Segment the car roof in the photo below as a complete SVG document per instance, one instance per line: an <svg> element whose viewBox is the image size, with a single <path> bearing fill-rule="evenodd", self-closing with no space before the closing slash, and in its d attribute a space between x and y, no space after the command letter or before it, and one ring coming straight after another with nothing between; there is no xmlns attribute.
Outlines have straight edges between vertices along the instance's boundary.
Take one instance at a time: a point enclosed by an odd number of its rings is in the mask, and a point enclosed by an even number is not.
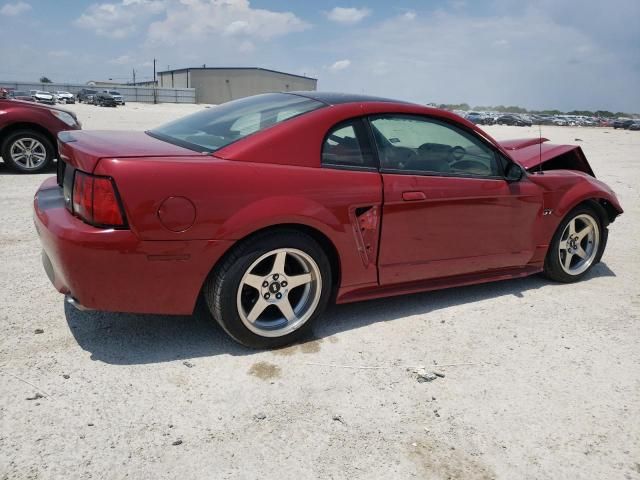
<svg viewBox="0 0 640 480"><path fill-rule="evenodd" d="M335 105L349 103L381 102L406 104L411 102L374 96L359 94L355 94L332 92L308 91L292 91L287 93L309 98L329 105Z"/></svg>

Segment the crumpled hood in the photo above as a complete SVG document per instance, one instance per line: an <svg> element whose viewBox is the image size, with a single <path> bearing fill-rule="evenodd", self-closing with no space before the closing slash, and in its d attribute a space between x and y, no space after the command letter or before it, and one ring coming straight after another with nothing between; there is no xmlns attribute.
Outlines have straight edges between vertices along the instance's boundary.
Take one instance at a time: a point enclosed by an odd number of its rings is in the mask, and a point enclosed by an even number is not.
<svg viewBox="0 0 640 480"><path fill-rule="evenodd" d="M574 145L559 145L547 143L549 140L543 137L537 138L508 140L498 142L503 149L507 152L511 159L518 163L528 171L532 171L539 168L543 170L564 169L582 171L594 177L596 177L580 146Z"/></svg>

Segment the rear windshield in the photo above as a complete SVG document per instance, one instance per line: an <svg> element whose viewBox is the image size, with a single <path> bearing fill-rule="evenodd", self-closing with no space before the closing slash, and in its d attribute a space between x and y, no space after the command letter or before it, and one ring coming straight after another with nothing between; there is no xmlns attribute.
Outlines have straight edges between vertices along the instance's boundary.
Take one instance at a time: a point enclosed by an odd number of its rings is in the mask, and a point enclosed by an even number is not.
<svg viewBox="0 0 640 480"><path fill-rule="evenodd" d="M229 102L182 118L150 131L146 132L159 139L197 151L213 152L240 139L293 117L315 110L324 106L321 102L297 95L278 93L270 93L245 98Z"/></svg>

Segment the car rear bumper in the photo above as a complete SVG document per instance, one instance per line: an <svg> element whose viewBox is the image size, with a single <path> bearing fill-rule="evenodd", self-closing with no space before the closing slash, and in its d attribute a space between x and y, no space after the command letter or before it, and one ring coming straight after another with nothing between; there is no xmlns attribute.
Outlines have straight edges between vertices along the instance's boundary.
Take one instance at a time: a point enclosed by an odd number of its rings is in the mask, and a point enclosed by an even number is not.
<svg viewBox="0 0 640 480"><path fill-rule="evenodd" d="M42 257L44 268L51 282L58 291L67 295L68 301L79 308L123 312L170 314L192 314L198 296L204 282L211 269L232 243L228 241L193 240L189 241L142 241L130 230L99 229L86 224L74 216L65 208L62 190L56 183L54 177L43 182L34 199L34 222L43 247Z"/></svg>

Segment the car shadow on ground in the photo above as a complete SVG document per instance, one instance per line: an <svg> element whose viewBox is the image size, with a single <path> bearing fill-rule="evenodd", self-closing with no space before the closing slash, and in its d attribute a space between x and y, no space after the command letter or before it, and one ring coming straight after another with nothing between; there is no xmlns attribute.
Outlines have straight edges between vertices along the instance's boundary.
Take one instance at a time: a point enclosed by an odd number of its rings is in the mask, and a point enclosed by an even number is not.
<svg viewBox="0 0 640 480"><path fill-rule="evenodd" d="M251 355L257 352L235 343L206 313L206 307L199 305L194 316L169 316L80 311L65 303L65 315L71 331L80 347L90 353L93 360L122 365L147 364L214 356L222 354L235 355ZM318 321L313 333L315 339L328 337L341 332L359 328L374 323L392 321L413 315L424 314L454 306L510 295L522 298L524 292L548 285L549 281L540 276L524 278L415 294L334 306ZM584 281L597 277L616 276L603 262L595 266Z"/></svg>

